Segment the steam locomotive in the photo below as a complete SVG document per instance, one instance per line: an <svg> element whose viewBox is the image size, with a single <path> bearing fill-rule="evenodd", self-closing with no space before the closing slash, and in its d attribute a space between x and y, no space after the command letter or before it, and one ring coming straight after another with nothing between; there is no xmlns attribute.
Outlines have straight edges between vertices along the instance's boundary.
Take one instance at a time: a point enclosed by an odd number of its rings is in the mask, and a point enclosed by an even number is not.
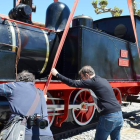
<svg viewBox="0 0 140 140"><path fill-rule="evenodd" d="M57 64L56 69L62 74L72 79L78 79L78 70L85 65L91 65L94 69L97 75L107 79L110 83L119 102L121 104L122 100L139 102L138 96L129 96L132 95L137 95L140 90L140 69L139 56L135 42L134 34L131 22L130 16L114 17L93 21L92 17L81 15L73 18L72 27L70 28ZM33 73L36 77L36 81L35 86L43 90L45 85L46 80L49 73L59 44L67 22L70 12L69 8L66 4L59 2L52 3L48 8L46 12L46 21L45 25L35 23L31 21L31 12L36 10L32 6L32 0L21 0L20 4L14 7L9 13L10 18L0 17L0 65L1 63L0 72L0 83L14 81L16 77L15 66L17 66L17 73L26 70ZM54 123L54 125L60 127L63 122L67 120L70 113L72 116L71 120L82 126L88 124L94 116L95 112L94 100L89 90L70 87L52 78L47 94L48 96L48 102L47 100L50 124ZM0 97L0 120L2 123L9 118L9 110L6 98ZM139 35L140 29L140 18L135 15L136 30ZM138 37L138 41L140 44L140 37Z"/></svg>

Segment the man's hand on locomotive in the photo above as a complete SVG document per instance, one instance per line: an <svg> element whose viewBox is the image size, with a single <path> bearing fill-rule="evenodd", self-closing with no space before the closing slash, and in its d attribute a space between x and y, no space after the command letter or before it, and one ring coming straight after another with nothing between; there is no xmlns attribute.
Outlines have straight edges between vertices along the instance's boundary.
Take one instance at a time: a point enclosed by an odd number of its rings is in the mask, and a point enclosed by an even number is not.
<svg viewBox="0 0 140 140"><path fill-rule="evenodd" d="M54 68L52 68L51 72L53 76L56 76L58 73L58 71Z"/></svg>

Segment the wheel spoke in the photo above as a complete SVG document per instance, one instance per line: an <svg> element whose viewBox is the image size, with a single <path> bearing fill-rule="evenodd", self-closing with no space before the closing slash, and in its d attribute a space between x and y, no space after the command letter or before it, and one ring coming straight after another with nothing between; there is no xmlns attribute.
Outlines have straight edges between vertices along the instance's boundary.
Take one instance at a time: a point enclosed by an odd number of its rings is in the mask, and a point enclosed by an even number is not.
<svg viewBox="0 0 140 140"><path fill-rule="evenodd" d="M76 116L77 119L81 113L81 111L76 111L75 115L76 113L75 117Z"/></svg>
<svg viewBox="0 0 140 140"><path fill-rule="evenodd" d="M85 102L86 100L86 94L87 94L85 90L83 94L85 94L83 96L85 97L83 98Z"/></svg>
<svg viewBox="0 0 140 140"><path fill-rule="evenodd" d="M77 99L76 98L75 103L82 103Z"/></svg>
<svg viewBox="0 0 140 140"><path fill-rule="evenodd" d="M81 102L82 100L83 102L82 95L83 94L78 94L80 95L78 96Z"/></svg>
<svg viewBox="0 0 140 140"><path fill-rule="evenodd" d="M88 118L86 113L84 113L84 117L85 121L88 121Z"/></svg>
<svg viewBox="0 0 140 140"><path fill-rule="evenodd" d="M79 117L81 123L82 121L83 123L83 113L81 113Z"/></svg>
<svg viewBox="0 0 140 140"><path fill-rule="evenodd" d="M90 95L87 100L88 100L89 103L94 102L93 99L94 98Z"/></svg>

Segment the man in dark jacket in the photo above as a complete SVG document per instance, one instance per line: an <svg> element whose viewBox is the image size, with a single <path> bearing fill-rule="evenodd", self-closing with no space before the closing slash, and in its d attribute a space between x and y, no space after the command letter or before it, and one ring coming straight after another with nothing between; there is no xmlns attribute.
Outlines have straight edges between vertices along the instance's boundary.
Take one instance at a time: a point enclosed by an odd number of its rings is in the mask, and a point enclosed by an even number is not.
<svg viewBox="0 0 140 140"><path fill-rule="evenodd" d="M96 132L95 136L95 140L106 140L109 135L111 136L111 140L120 140L120 130L123 124L123 119L122 114L121 107L116 98L112 88L106 79L100 77L96 75L92 67L90 66L84 66L79 72L80 75L82 79L80 80L72 80L58 73L56 69L53 68L51 72L53 73L51 74L57 77L57 78L66 84L73 87L88 88L92 92L92 96L94 93L94 101L96 104L97 111L100 113L100 116Z"/></svg>
<svg viewBox="0 0 140 140"><path fill-rule="evenodd" d="M0 96L5 96L8 100L12 114L10 119L14 116L18 114L22 116L25 116L29 110L33 103L36 96L37 89L36 89L34 84L35 80L35 78L33 74L28 72L29 71L24 71L20 73L19 73L17 77L17 82L6 83L4 84L0 84ZM45 129L41 129L37 126L31 126L27 124L25 132L25 140L53 140L53 136L49 126L48 125ZM47 111L47 107L43 91L42 91L38 89L38 90L40 94L40 100L37 107L36 108L34 114L40 114L40 116L42 112L41 110L41 106L42 104L43 115L43 119L47 120L48 122L49 123Z"/></svg>

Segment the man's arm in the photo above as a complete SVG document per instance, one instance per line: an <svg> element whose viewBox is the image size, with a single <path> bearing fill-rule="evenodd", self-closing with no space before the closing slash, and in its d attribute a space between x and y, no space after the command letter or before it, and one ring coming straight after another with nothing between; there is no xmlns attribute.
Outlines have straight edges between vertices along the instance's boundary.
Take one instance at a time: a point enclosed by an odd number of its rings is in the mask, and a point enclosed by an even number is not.
<svg viewBox="0 0 140 140"><path fill-rule="evenodd" d="M4 84L0 84L0 96L5 96L6 97L11 96L13 91L14 85L14 83L2 83Z"/></svg>
<svg viewBox="0 0 140 140"><path fill-rule="evenodd" d="M57 78L69 86L74 87L85 88L89 88L89 80L73 80L66 77L58 73L56 69L53 68L52 71L52 75L56 76Z"/></svg>

